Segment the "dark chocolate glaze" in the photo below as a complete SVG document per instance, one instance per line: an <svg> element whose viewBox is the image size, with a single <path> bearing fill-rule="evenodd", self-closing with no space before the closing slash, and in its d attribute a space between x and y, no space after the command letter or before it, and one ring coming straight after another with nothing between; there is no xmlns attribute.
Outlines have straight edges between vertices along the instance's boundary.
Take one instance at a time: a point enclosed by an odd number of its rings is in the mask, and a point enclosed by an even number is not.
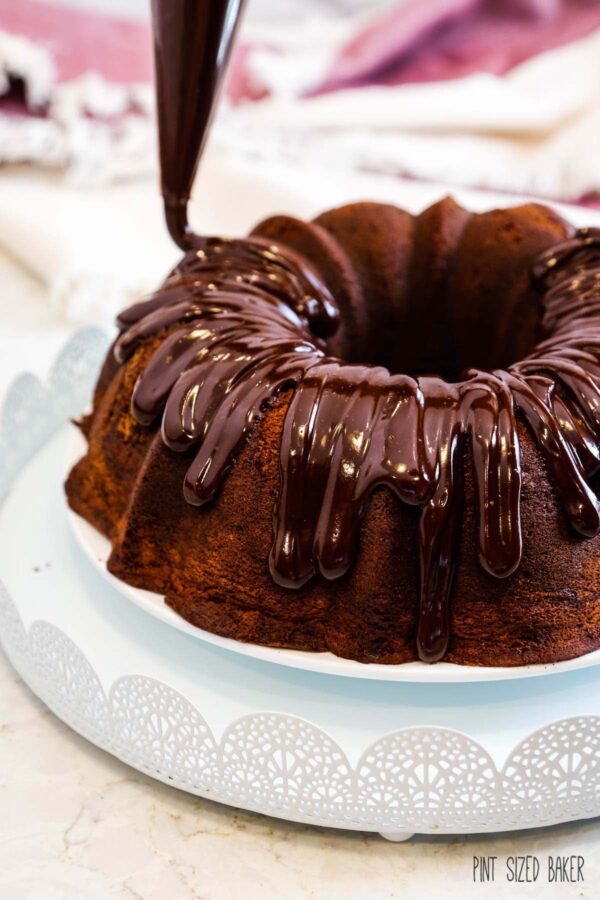
<svg viewBox="0 0 600 900"><path fill-rule="evenodd" d="M162 440L175 452L198 448L183 485L186 501L199 505L212 501L240 445L261 412L279 392L293 390L283 427L280 456L281 491L276 505L270 567L275 582L290 589L301 586L316 573L333 580L350 568L370 493L384 485L402 502L419 507L420 602L417 641L419 658L431 662L442 659L448 647L451 589L462 519L465 446L469 444L479 521L479 560L488 573L503 579L518 567L522 552L520 513L521 473L517 419L519 413L535 436L572 525L582 536L595 536L600 528L600 504L589 482L600 466L600 231L586 229L543 255L532 274L544 296L544 338L526 359L502 371L469 370L461 382L393 374L383 367L348 364L327 354L325 340L335 332L340 317L333 298L310 264L290 251L256 238L240 241L198 238L190 230L186 216L189 195L243 0L152 0L154 28L162 186L167 224L173 239L189 253L155 296L122 313L116 355L123 362L148 335L167 334L138 379L131 403L137 421L149 426L162 416Z"/></svg>
<svg viewBox="0 0 600 900"><path fill-rule="evenodd" d="M243 0L152 0L152 10L162 191L168 229L175 242L183 249L189 248L195 241L188 224L187 207L192 185L231 47Z"/></svg>
<svg viewBox="0 0 600 900"><path fill-rule="evenodd" d="M417 644L420 658L431 663L444 657L449 639L451 589L462 519L465 446L468 441L479 520L479 560L486 571L498 578L508 577L518 567L522 552L520 511L521 473L517 415L534 435L573 528L587 538L600 531L600 504L589 482L600 467L600 230L584 230L549 251L536 263L532 276L544 296L543 339L524 360L499 371L468 370L461 382L451 383L437 377L412 378L375 366L348 364L327 354L324 340L334 332L339 319L334 300L309 263L290 251L255 237L244 241L202 240L151 299L136 305L120 316L122 332L116 346L117 359L126 360L145 337L169 330L139 378L132 399L133 414L145 426L162 417L162 440L175 452L198 448L183 485L187 502L200 505L212 501L240 445L256 419L278 393L293 389L282 432L280 458L281 487L275 510L270 569L276 583L296 589L317 573L329 579L341 577L350 567L370 494L379 485L390 489L401 502L419 507L420 599Z"/></svg>

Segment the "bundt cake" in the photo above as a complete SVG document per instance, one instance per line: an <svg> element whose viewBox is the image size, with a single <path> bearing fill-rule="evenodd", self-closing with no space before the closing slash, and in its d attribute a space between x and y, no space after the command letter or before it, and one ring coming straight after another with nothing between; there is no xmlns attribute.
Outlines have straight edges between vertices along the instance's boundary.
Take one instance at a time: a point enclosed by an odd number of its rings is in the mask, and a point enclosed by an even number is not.
<svg viewBox="0 0 600 900"><path fill-rule="evenodd" d="M447 198L415 217L393 206L363 202L327 212L310 223L279 215L260 224L246 240L198 239L156 294L124 312L94 394L93 411L80 422L89 447L65 484L69 505L112 541L109 571L132 585L159 592L180 615L201 628L242 641L337 654L365 662L450 661L461 664L513 666L569 659L600 647L600 507L594 485L600 465L600 230L574 230L553 212L537 203L474 215Z"/></svg>

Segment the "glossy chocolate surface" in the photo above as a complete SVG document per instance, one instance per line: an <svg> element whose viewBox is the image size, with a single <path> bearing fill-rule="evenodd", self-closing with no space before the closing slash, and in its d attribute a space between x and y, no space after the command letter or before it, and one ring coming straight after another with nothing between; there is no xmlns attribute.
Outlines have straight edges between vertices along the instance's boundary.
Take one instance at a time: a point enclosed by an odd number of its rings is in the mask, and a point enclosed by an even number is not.
<svg viewBox="0 0 600 900"><path fill-rule="evenodd" d="M465 442L469 442L479 518L479 559L492 576L506 578L519 566L522 550L520 515L521 474L517 413L533 432L573 528L586 538L600 530L600 504L589 482L600 466L600 231L585 230L544 254L532 274L544 296L544 338L524 360L504 370L466 372L463 380L452 384L438 377L411 378L374 366L351 364L327 355L323 340L335 330L338 318L334 299L311 266L292 252L255 237L244 241L206 240L187 256L159 292L121 315L122 334L116 347L120 360L126 359L144 337L170 329L139 379L133 397L134 416L147 426L162 417L163 440L174 452L198 447L183 488L188 502L200 505L212 501L245 435L274 396L291 387L294 392L285 418L280 451L281 489L275 512L270 567L275 582L289 588L301 586L317 573L329 579L341 577L351 566L369 496L375 487L385 485L402 502L419 507L420 607L417 640L420 659L432 662L442 658L448 645L451 589L464 499L462 487Z"/></svg>
<svg viewBox="0 0 600 900"><path fill-rule="evenodd" d="M191 189L228 59L243 0L152 0L152 10L162 192L168 230L179 247L186 249L194 242L188 223L187 207Z"/></svg>
<svg viewBox="0 0 600 900"><path fill-rule="evenodd" d="M437 377L410 377L375 366L350 364L327 354L326 341L338 327L339 313L333 296L309 263L289 250L258 238L231 241L193 236L187 223L187 202L241 5L237 0L153 0L162 181L167 223L174 240L189 252L158 293L121 314L117 357L125 361L145 337L169 330L137 382L131 405L136 419L147 426L161 419L163 442L175 452L197 448L183 487L188 503L199 505L212 501L245 436L277 393L292 390L281 439L280 462L281 487L276 506L270 568L275 582L290 589L301 586L317 573L329 580L343 576L351 566L370 493L385 485L401 502L419 507L420 605L417 639L419 658L431 662L442 659L448 647L451 591L463 511L465 448L469 444L479 521L479 560L490 575L504 579L517 569L522 553L520 506L522 476L516 415L520 416L534 435L573 528L587 538L600 531L600 504L590 483L600 466L600 231L586 229L549 251L537 262L532 275L544 297L543 340L520 363L494 371L468 370L456 384Z"/></svg>

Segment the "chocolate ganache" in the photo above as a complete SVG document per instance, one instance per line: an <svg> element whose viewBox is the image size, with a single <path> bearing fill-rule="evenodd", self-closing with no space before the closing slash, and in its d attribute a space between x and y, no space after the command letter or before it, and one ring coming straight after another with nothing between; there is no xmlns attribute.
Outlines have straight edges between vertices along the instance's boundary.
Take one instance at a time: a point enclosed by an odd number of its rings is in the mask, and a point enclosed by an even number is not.
<svg viewBox="0 0 600 900"><path fill-rule="evenodd" d="M600 531L600 504L590 483L600 466L600 230L584 229L543 255L531 273L543 303L542 338L524 360L493 371L469 369L454 383L437 376L398 375L381 366L347 363L330 353L327 342L340 323L336 300L310 264L292 251L258 236L239 241L190 236L185 206L240 3L152 0L156 36L162 177L167 221L173 238L189 251L158 293L120 315L121 334L115 350L119 362L126 360L146 337L170 329L137 381L132 400L134 418L146 426L162 417L162 440L172 451L196 450L185 480L184 493L189 504L201 505L212 501L246 435L274 396L290 392L280 444L280 490L274 513L274 535L269 564L273 579L285 588L298 588L316 574L335 580L350 568L368 501L375 488L385 486L402 502L419 508L420 599L417 636L418 656L429 663L442 659L448 646L451 590L464 504L464 459L471 461L478 518L479 562L490 575L504 579L517 569L522 553L520 501L522 477L517 420L519 416L533 432L573 529L588 538Z"/></svg>
<svg viewBox="0 0 600 900"><path fill-rule="evenodd" d="M194 179L243 4L243 0L152 0L152 9L162 191L167 225L175 242L185 250L193 240L187 218L187 207Z"/></svg>
<svg viewBox="0 0 600 900"><path fill-rule="evenodd" d="M350 565L369 496L376 486L386 485L402 502L419 506L420 608L417 641L421 660L441 660L448 644L451 587L463 501L461 486L464 443L469 441L479 517L479 559L491 576L508 577L518 566L522 551L520 511L521 474L516 416L520 412L536 438L573 528L587 538L600 530L600 504L589 482L600 466L600 231L584 230L543 256L532 273L544 300L544 338L522 362L490 372L469 369L461 382L391 373L383 367L352 364L328 355L322 341L338 323L333 299L305 261L256 238L245 241L204 240L200 248L190 251L159 292L120 316L121 335L115 349L122 362L145 337L178 323L149 361L133 392L132 410L139 423L149 424L162 414L162 440L175 452L198 446L183 489L189 503L201 505L212 500L243 439L266 404L279 392L294 389L285 418L280 449L281 490L276 505L270 567L274 580L286 587L299 587L317 572L329 579L341 577Z"/></svg>

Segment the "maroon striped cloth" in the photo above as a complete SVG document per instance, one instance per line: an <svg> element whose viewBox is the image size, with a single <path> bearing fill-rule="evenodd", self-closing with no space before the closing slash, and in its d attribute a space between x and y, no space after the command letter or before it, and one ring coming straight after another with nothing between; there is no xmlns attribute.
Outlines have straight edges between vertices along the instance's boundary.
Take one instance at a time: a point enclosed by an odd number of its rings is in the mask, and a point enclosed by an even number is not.
<svg viewBox="0 0 600 900"><path fill-rule="evenodd" d="M482 71L501 75L533 56L583 37L600 27L600 3L596 0L407 0L376 20L349 43L332 63L330 74L323 88L332 89L343 86L373 83L394 84L435 81L455 78Z"/></svg>
<svg viewBox="0 0 600 900"><path fill-rule="evenodd" d="M584 36L600 26L600 0L406 0L375 19L346 45L332 61L329 76L319 89L330 90L345 86L377 83L390 84L433 81L459 77L478 71L502 74L532 56ZM28 37L48 50L55 60L59 81L69 80L90 70L97 71L109 81L123 83L146 82L152 78L151 43L147 24L48 4L38 0L0 0L0 29ZM244 97L244 62L252 48L242 42L230 81L230 91L237 98Z"/></svg>
<svg viewBox="0 0 600 900"><path fill-rule="evenodd" d="M396 85L452 79L482 71L501 75L532 56L583 37L600 27L600 0L405 0L376 17L333 56L327 78L316 88L316 93L371 84ZM0 30L26 37L47 50L55 62L58 82L67 81L94 70L110 82L122 84L149 83L152 77L151 41L148 24L44 3L43 0L0 0ZM264 93L252 86L247 64L253 48L242 39L230 70L228 92L233 102L260 100ZM24 92L14 90L13 80L0 104L0 110L24 113ZM586 202L597 205L593 197Z"/></svg>
<svg viewBox="0 0 600 900"><path fill-rule="evenodd" d="M47 50L54 60L59 81L67 81L93 69L109 81L119 83L137 83L150 81L152 76L151 43L147 24L44 3L39 0L0 0L0 30L28 38Z"/></svg>

